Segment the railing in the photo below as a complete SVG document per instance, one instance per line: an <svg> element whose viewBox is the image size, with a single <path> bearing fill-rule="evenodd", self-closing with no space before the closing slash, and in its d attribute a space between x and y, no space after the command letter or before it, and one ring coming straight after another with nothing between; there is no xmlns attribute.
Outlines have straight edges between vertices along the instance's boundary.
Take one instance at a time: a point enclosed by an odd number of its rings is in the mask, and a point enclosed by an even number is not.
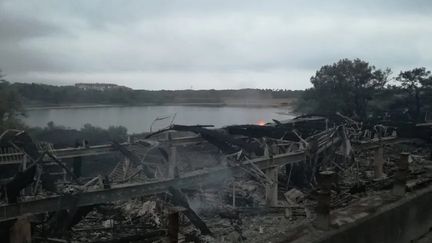
<svg viewBox="0 0 432 243"><path fill-rule="evenodd" d="M17 149L13 147L0 147L0 165L19 164L20 164L23 162L24 158L24 154L20 151Z"/></svg>

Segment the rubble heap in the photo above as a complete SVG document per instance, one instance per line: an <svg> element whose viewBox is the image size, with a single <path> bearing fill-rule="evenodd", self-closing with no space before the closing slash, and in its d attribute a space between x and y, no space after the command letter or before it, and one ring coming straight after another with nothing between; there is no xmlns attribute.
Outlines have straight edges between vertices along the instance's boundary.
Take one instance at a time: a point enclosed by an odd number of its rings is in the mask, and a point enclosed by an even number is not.
<svg viewBox="0 0 432 243"><path fill-rule="evenodd" d="M367 126L337 113L335 117L305 116L286 121L277 121L264 125L238 125L215 129L208 126L195 126L173 125L157 132L134 137L130 142L121 144L115 141L111 144L58 150L39 146L23 131L8 131L0 136L0 146L13 148L20 157L0 156L0 160L8 171L2 179L1 207L5 213L0 219L2 237L17 237L8 229L26 229L23 234L37 242L258 242L292 240L302 237L311 224L317 231L340 226L355 220L342 213L336 218L330 218L330 212L341 212L345 209L377 194L388 193L395 196L427 186L432 182L432 154L430 142L423 139L398 137L397 128L378 124ZM80 171L81 157L112 153L122 154L122 158L109 172L92 178L83 178Z"/></svg>

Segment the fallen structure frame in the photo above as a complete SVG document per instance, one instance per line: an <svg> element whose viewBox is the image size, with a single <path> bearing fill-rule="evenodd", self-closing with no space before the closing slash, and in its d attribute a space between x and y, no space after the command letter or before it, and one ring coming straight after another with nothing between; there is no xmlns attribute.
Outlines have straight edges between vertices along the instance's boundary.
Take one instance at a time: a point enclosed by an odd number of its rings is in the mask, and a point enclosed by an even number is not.
<svg viewBox="0 0 432 243"><path fill-rule="evenodd" d="M263 136L258 132L265 132L260 127L252 126L239 126L235 127L237 133L230 134L242 139L246 136L246 141L251 138L260 145L264 152L264 156L256 153L252 155L243 150L232 154L227 164L181 173L169 173L167 178L155 178L149 174L143 179L148 180L142 183L110 184L106 187L95 189L86 189L80 188L78 192L46 197L41 199L23 199L17 203L12 203L0 205L0 221L6 221L28 215L75 209L82 207L103 204L145 196L155 195L167 192L173 195L172 190L185 189L196 189L204 186L221 183L237 174L246 172L256 176L265 186L266 206L276 206L278 202L278 174L280 167L308 161L308 166L313 166L312 176L319 167L318 156L324 157L335 152L335 145L343 149L338 155L346 156L346 152L352 148L344 126L329 128L326 123L325 130L303 139L294 128L289 135L294 137L293 141ZM121 152L131 162L136 165L145 166L142 160L133 154L134 148L140 143L133 143L112 144L52 150L55 159L66 159L91 156ZM356 140L355 150L367 150L381 148L384 144L399 143L396 137L388 136L370 139L366 141ZM179 145L192 144L206 140L205 136L195 136L183 138L168 138L157 142L165 143L171 148ZM172 154L168 158L165 165L171 166ZM0 165L7 164L4 160L0 160ZM249 135L253 133L256 137ZM233 201L235 195L233 191Z"/></svg>
<svg viewBox="0 0 432 243"><path fill-rule="evenodd" d="M52 149L52 153L59 159L70 159L78 157L86 157L117 153L119 152L113 144L103 144L101 145L97 145L85 147L73 148ZM0 154L0 166L2 165L21 164L23 159L24 153L18 151L10 153L6 153ZM163 140L157 141L163 144L169 143L175 146L180 145L185 145L200 142L204 140L199 136L189 136L191 137L174 138L170 140ZM134 143L125 142L127 143L120 143L120 145L124 146L129 149L133 148L138 145Z"/></svg>
<svg viewBox="0 0 432 243"><path fill-rule="evenodd" d="M220 182L235 173L244 171L244 167L250 167L255 166L261 169L265 169L271 167L279 167L304 161L305 157L305 152L297 152L278 155L273 156L273 158L260 158L248 161L232 167L214 167L183 174L182 177L143 183L113 186L109 189L84 192L68 195L48 197L43 199L22 202L0 206L0 221L18 217L22 215L49 212L76 207L98 204L156 194L168 191L169 187L174 186L178 188L192 188L208 184Z"/></svg>

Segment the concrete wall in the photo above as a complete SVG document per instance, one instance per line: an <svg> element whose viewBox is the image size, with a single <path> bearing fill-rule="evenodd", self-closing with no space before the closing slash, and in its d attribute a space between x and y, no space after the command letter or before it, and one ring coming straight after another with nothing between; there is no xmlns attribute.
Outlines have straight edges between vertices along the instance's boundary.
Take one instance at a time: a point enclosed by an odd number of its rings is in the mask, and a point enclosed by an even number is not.
<svg viewBox="0 0 432 243"><path fill-rule="evenodd" d="M375 242L380 243L407 243L417 239L428 232L432 227L432 187L413 193L398 201L385 206L369 216L357 222L337 230L332 231L327 233L315 242L324 243L371 243Z"/></svg>

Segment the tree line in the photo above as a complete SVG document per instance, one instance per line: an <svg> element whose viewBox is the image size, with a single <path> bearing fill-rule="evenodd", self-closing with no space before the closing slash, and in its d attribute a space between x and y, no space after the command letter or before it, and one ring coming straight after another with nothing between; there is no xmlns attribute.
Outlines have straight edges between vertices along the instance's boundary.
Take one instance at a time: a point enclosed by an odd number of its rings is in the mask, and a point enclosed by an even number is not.
<svg viewBox="0 0 432 243"><path fill-rule="evenodd" d="M410 70L402 71L396 76L392 76L392 72L390 68L383 69L379 69L365 61L358 59L342 59L335 63L321 67L310 80L313 86L305 91L298 103L297 111L306 113L332 114L339 112L360 120L365 120L370 118L393 119L417 122L424 121L430 113L432 109L432 77L431 72L424 67L414 68Z"/></svg>
<svg viewBox="0 0 432 243"><path fill-rule="evenodd" d="M11 86L10 88L10 83L4 80L4 74L3 76L0 69L0 134L4 130L10 128L19 128L24 126L22 122L21 122L19 118L22 113L22 103L18 93Z"/></svg>
<svg viewBox="0 0 432 243"><path fill-rule="evenodd" d="M11 83L3 81L2 85L7 86L12 90L20 97L23 104L28 105L53 105L76 104L105 104L128 105L156 104L177 103L218 103L223 104L224 98L233 97L281 98L299 97L302 91L261 89L222 90L160 90L156 91L150 90L137 90L118 88L102 90L83 89L73 86L57 86L42 84L30 83Z"/></svg>
<svg viewBox="0 0 432 243"><path fill-rule="evenodd" d="M127 132L127 128L122 126L111 126L106 129L94 126L90 124L85 124L82 128L78 129L74 129L68 128L54 124L54 122L49 122L46 127L42 128L38 127L32 127L26 129L32 137L37 141L43 141L51 143L57 148L78 146L82 146L85 140L89 145L103 144L112 142L114 140L119 142L123 142L127 141L128 134Z"/></svg>
<svg viewBox="0 0 432 243"><path fill-rule="evenodd" d="M414 68L410 70L402 71L394 76L389 68L379 69L363 60L357 59L342 59L334 63L323 66L309 79L314 87L301 91L261 89L221 90L162 90L158 91L125 89L91 90L83 90L74 86L58 86L30 83L11 83L5 80L0 69L0 131L9 128L20 128L24 127L19 118L22 113L23 104L40 104L113 104L130 105L176 103L216 103L223 102L223 97L262 98L294 98L298 100L296 110L300 113L313 113L323 115L329 115L339 112L360 120L365 120L373 117L382 119L384 118L417 122L425 120L432 111L432 73L424 67Z"/></svg>
<svg viewBox="0 0 432 243"><path fill-rule="evenodd" d="M126 89L86 90L73 86L59 86L31 83L12 83L5 80L0 69L0 134L7 129L20 129L28 131L35 140L50 142L60 147L73 146L78 141L87 140L91 144L106 143L112 140L125 141L127 136L127 129L122 126L114 126L104 129L86 123L81 129L71 129L56 125L52 122L48 123L46 127L28 127L22 122L20 118L25 115L24 109L26 106L63 105L84 104L102 104L129 105L152 104L181 103L214 103L223 104L223 98L229 97L256 98L291 98L300 97L301 91L262 89L218 90L161 90L159 91Z"/></svg>

